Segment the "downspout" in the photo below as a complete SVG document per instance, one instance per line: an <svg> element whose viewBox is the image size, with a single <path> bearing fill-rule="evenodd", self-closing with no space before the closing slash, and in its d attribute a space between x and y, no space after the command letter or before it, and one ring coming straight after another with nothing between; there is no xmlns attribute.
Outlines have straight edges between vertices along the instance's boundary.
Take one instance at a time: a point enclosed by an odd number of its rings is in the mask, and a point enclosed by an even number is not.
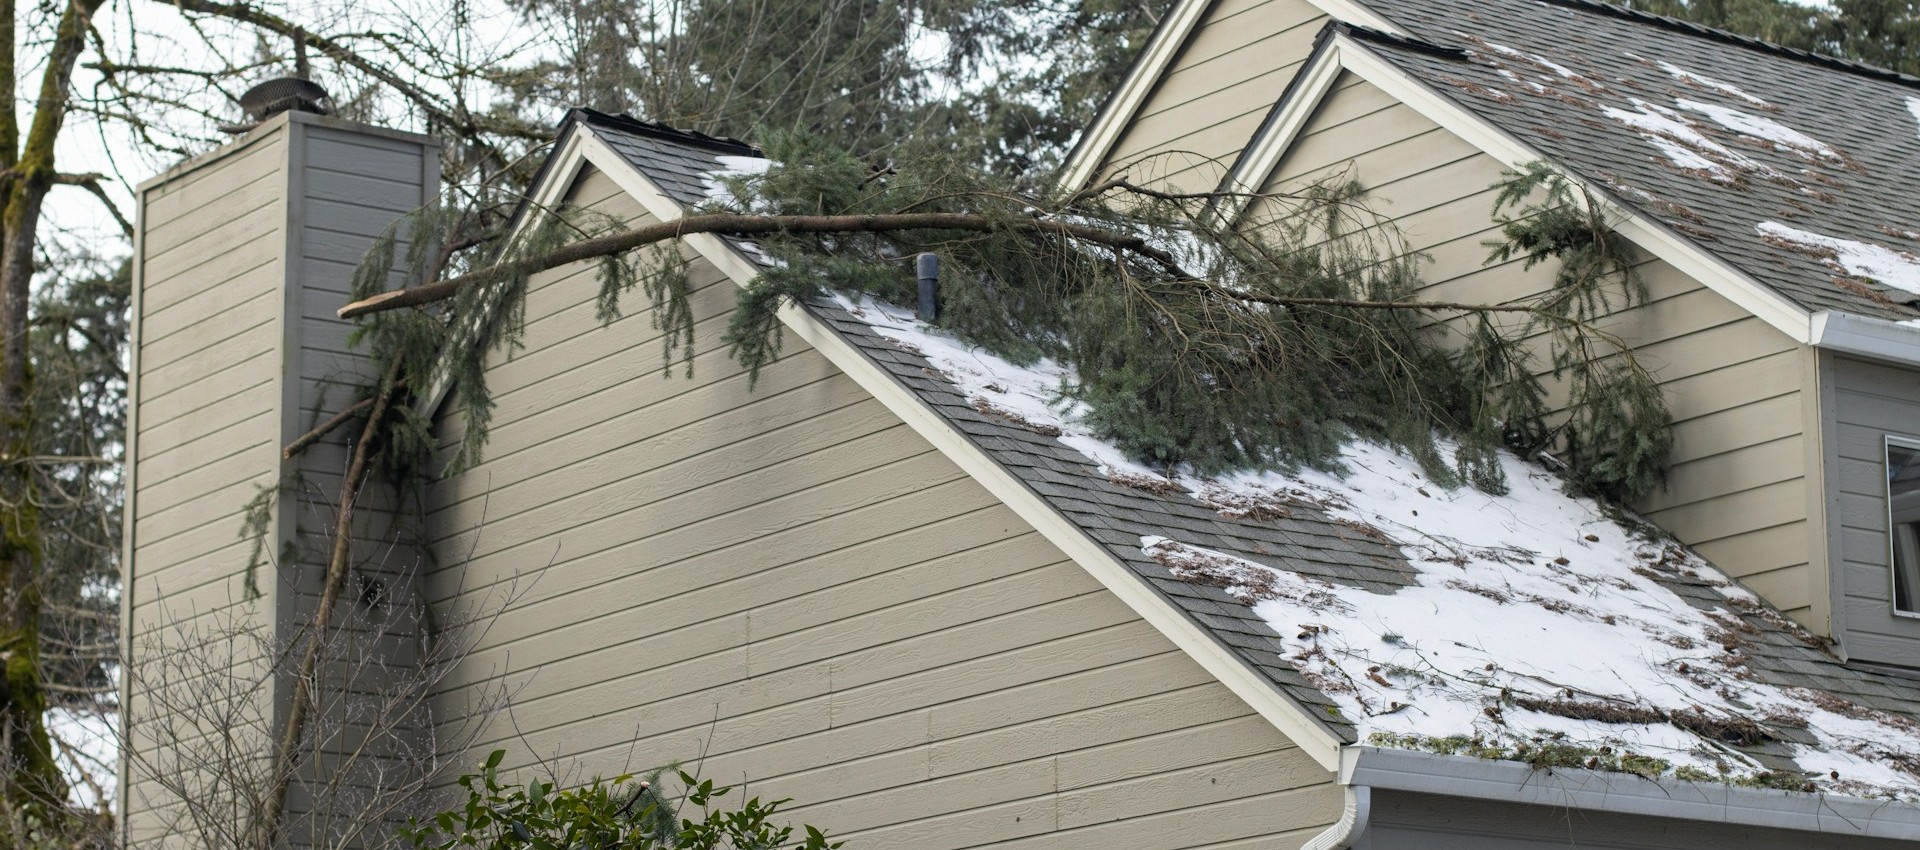
<svg viewBox="0 0 1920 850"><path fill-rule="evenodd" d="M1340 819L1302 846L1302 850L1349 850L1367 829L1370 813L1370 787L1362 785L1344 785L1345 803Z"/></svg>

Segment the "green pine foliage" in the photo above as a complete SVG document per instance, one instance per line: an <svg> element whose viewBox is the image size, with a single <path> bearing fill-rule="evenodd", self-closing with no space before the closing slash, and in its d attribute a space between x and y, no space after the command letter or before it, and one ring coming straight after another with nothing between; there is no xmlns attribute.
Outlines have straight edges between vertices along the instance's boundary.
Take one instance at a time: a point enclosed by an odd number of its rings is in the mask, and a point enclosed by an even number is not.
<svg viewBox="0 0 1920 850"><path fill-rule="evenodd" d="M1536 383L1513 384L1512 364L1526 363L1515 351L1500 353L1480 370L1507 371L1505 386L1491 385L1496 417L1522 425L1508 430L1508 441L1532 450L1563 449L1569 481L1575 491L1629 501L1664 484L1671 447L1670 415L1656 380L1633 355L1626 343L1596 327L1603 317L1645 302L1649 296L1631 245L1613 230L1594 198L1539 162L1510 175L1497 194L1494 213L1504 238L1491 243L1490 263L1521 257L1526 268L1548 261L1556 263L1553 288L1513 338L1547 335L1552 380L1561 382L1566 391L1565 414L1551 426Z"/></svg>
<svg viewBox="0 0 1920 850"><path fill-rule="evenodd" d="M1495 453L1500 446L1562 455L1574 488L1627 501L1660 485L1670 444L1667 413L1658 386L1623 343L1599 328L1600 319L1646 299L1630 250L1584 196L1543 166L1523 170L1503 186L1495 212L1505 235L1489 260L1556 264L1552 290L1524 304L1435 308L1418 303L1420 258L1350 180L1332 180L1261 199L1257 226L1222 225L1221 197L1165 195L1118 186L1075 194L1022 192L957 156L934 149L906 153L881 168L806 134L774 135L767 150L781 165L760 176L734 179L732 211L782 216L964 213L990 228L756 236L773 261L740 295L725 338L734 356L754 373L781 356L780 309L835 288L906 304L915 300L914 256L929 251L942 258L942 327L1016 363L1051 357L1073 369L1060 398L1081 403L1093 431L1146 464L1210 473L1239 468L1338 467L1339 448L1355 436L1397 445L1445 486L1464 482L1496 493L1506 486ZM465 433L448 471L477 461L491 412L484 367L488 354L517 347L527 274L548 251L617 226L580 210L552 210L523 223L485 281L436 308L379 313L361 332L382 364L401 359L400 379L415 394L447 387L464 419ZM664 340L663 368L691 373L693 318L682 246L667 241L624 257L600 258L597 310L603 325L622 315L622 299L640 291ZM356 278L356 297L434 277L435 249L456 236L451 216L430 207L380 243ZM398 473L423 468L429 424L412 405L398 405L392 463ZM1089 228L1091 233L1035 232L1035 220Z"/></svg>
<svg viewBox="0 0 1920 850"><path fill-rule="evenodd" d="M497 750L490 754L478 772L457 780L468 796L462 804L401 828L401 838L416 850L461 850L466 847L493 850L790 850L835 850L842 845L811 825L796 829L774 820L788 800L744 799L736 808L723 805L733 789L675 770L685 792L671 796L661 792L663 769L644 777L623 775L563 789L537 778L524 784L503 783L498 771L505 752Z"/></svg>
<svg viewBox="0 0 1920 850"><path fill-rule="evenodd" d="M1845 58L1912 75L1920 75L1920 5L1910 0L1833 0L1817 4L1792 0L1631 0L1632 7L1767 40L1780 45Z"/></svg>

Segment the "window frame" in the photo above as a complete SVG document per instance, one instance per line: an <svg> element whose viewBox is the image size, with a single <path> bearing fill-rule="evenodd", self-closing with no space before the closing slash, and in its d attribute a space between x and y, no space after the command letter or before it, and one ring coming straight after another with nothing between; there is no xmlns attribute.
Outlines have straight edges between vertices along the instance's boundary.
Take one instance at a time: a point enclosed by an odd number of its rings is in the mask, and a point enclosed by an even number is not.
<svg viewBox="0 0 1920 850"><path fill-rule="evenodd" d="M1899 591L1901 587L1899 555L1895 534L1893 482L1890 475L1883 485L1887 524L1886 537L1889 574L1888 598L1890 611L1893 617L1920 620L1920 610L1902 610L1899 601ZM1920 439L1885 433L1883 449L1883 464L1891 466L1891 453L1897 448L1905 452L1920 455ZM1920 604L1920 582L1915 582L1916 586L1907 588L1916 599L1916 604ZM1920 571L1920 564L1914 564L1915 569Z"/></svg>

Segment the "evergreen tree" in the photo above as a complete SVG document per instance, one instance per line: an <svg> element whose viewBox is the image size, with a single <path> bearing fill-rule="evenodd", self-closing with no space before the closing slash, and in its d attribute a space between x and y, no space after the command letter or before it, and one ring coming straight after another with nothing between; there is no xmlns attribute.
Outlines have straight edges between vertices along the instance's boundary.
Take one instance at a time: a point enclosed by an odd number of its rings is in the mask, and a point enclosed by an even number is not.
<svg viewBox="0 0 1920 850"><path fill-rule="evenodd" d="M1908 0L1833 0L1831 4L1814 5L1784 0L1631 0L1632 7L1767 40L1780 45L1845 58L1920 77L1920 5Z"/></svg>

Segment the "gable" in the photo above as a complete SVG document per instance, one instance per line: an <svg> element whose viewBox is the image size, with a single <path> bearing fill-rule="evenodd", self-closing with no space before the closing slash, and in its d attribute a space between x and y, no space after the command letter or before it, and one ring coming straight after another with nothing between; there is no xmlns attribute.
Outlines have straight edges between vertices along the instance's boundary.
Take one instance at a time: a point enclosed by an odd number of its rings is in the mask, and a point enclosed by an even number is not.
<svg viewBox="0 0 1920 850"><path fill-rule="evenodd" d="M1603 326L1631 345L1660 381L1674 419L1675 448L1668 485L1635 507L1803 624L1823 632L1827 629L1824 539L1811 521L1818 488L1807 473L1816 447L1806 418L1818 401L1800 388L1810 357L1796 342L1660 259L1646 255L1637 270L1651 289L1648 303L1610 317ZM1246 227L1278 214L1284 193L1316 180L1357 180L1365 187L1372 212L1392 220L1412 250L1423 254L1421 301L1499 304L1547 292L1553 284L1550 265L1527 270L1520 259L1488 265L1489 243L1502 239L1491 212L1506 165L1374 84L1343 72L1300 126L1270 174L1255 184L1266 198L1247 207ZM1463 333L1470 320L1456 314L1445 322Z"/></svg>
<svg viewBox="0 0 1920 850"><path fill-rule="evenodd" d="M1277 93L1287 88L1310 53L1316 32L1330 20L1360 23L1393 33L1399 30L1359 1L1343 0L1182 0L1173 5L1123 81L1070 152L1062 181L1067 186L1087 185L1097 176L1127 172L1138 182L1161 179L1188 192L1213 189L1259 122L1259 116Z"/></svg>
<svg viewBox="0 0 1920 850"><path fill-rule="evenodd" d="M693 375L661 375L660 339L640 301L605 329L594 323L594 271L576 266L536 275L528 287L526 349L493 358L488 373L498 404L486 461L428 489L429 524L442 567L430 579L440 599L473 606L512 596L440 701L448 727L489 720L489 692L504 688L512 722L494 716L472 746L509 749L508 769L537 769L538 759L577 760L590 773L698 758L705 776L750 778L757 793L802 800L806 821L862 842L932 848L1072 831L1092 840L1120 835L1173 848L1261 840L1330 823L1340 796L1327 769L802 336L788 334L783 355L753 382L720 340L738 287L702 254L691 253L697 355ZM568 198L637 224L653 215L605 173L588 163Z"/></svg>

